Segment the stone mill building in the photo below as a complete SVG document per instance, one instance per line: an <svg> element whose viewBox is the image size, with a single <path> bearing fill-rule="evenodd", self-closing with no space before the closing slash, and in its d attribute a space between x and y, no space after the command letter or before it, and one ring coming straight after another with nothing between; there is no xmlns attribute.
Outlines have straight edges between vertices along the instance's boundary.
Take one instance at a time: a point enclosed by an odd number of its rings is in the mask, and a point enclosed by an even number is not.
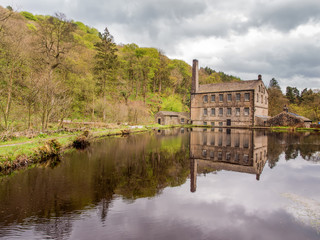
<svg viewBox="0 0 320 240"><path fill-rule="evenodd" d="M268 93L260 74L257 80L253 80L233 82L209 84L199 85L198 68L198 60L193 60L192 73L191 104L191 120L193 125L231 126L245 126L264 125L268 118Z"/></svg>

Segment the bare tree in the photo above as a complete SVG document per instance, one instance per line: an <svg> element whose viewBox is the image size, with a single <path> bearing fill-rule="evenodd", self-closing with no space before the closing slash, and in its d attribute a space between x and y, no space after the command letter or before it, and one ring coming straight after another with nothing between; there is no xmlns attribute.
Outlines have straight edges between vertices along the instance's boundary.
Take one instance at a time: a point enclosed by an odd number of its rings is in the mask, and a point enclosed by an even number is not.
<svg viewBox="0 0 320 240"><path fill-rule="evenodd" d="M65 15L61 13L57 13L54 17L48 17L40 21L38 30L36 31L38 42L37 46L37 51L39 54L38 62L42 65L45 74L43 77L43 87L40 92L41 98L39 99L41 104L41 122L42 130L46 129L53 109L58 104L65 104L58 101L60 95L66 88L59 79L58 74L58 70L64 67L66 57L68 52L73 46L73 41L72 32L74 29L74 25L69 21L67 21Z"/></svg>

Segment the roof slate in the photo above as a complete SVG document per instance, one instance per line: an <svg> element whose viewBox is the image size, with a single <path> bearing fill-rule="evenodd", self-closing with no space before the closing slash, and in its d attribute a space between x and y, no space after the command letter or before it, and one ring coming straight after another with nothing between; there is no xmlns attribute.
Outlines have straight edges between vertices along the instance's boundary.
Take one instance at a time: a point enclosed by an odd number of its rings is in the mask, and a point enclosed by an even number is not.
<svg viewBox="0 0 320 240"><path fill-rule="evenodd" d="M184 112L180 112L164 111L160 111L156 114L161 114L167 116L177 116L181 115L186 117L190 117L189 114L190 113Z"/></svg>
<svg viewBox="0 0 320 240"><path fill-rule="evenodd" d="M250 90L255 89L258 85L262 83L263 85L263 81L261 80L248 80L246 81L231 82L221 83L209 84L199 85L199 89L197 92L197 93L216 92L233 91Z"/></svg>

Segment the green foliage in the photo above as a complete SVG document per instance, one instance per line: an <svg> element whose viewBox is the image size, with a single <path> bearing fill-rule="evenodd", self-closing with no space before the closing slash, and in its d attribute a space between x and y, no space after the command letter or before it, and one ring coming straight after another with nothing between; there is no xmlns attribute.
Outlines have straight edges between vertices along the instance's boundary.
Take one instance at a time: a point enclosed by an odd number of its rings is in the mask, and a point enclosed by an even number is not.
<svg viewBox="0 0 320 240"><path fill-rule="evenodd" d="M182 112L186 111L186 106L182 103L181 98L177 95L171 95L166 98L163 98L162 103L161 110L163 111L167 111Z"/></svg>
<svg viewBox="0 0 320 240"><path fill-rule="evenodd" d="M37 29L34 24L28 23L27 25L28 29L33 30L31 31L36 31Z"/></svg>
<svg viewBox="0 0 320 240"><path fill-rule="evenodd" d="M27 19L33 21L38 21L38 18L31 13L29 12L23 11L19 13Z"/></svg>
<svg viewBox="0 0 320 240"><path fill-rule="evenodd" d="M275 78L272 78L269 83L269 90L271 88L275 88L280 90L280 86L278 82Z"/></svg>
<svg viewBox="0 0 320 240"><path fill-rule="evenodd" d="M206 68L200 68L199 75L199 82L202 84L209 84L214 83L229 82L240 81L240 78L230 75L226 74L223 72L217 72L208 67L204 67Z"/></svg>

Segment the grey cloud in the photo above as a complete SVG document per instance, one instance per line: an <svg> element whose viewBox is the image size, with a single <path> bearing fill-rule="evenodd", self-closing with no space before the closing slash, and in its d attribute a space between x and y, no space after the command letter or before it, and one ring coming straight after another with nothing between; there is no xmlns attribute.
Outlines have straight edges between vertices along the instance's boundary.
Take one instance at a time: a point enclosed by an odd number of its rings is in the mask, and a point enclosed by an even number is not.
<svg viewBox="0 0 320 240"><path fill-rule="evenodd" d="M206 65L211 66L210 54L214 55L221 60L218 65L212 67L218 71L235 72L238 77L243 73L258 73L289 79L296 75L310 79L319 78L320 74L319 66L320 56L319 36L314 40L310 37L301 37L287 41L286 35L298 27L305 24L320 24L320 0L290 0L274 1L236 0L232 1L218 0L164 0L160 1L152 0L93 0L89 1L79 0L58 0L54 2L47 0L38 1L32 0L19 0L20 10L25 10L41 14L52 14L57 11L65 13L68 17L94 27L98 27L101 32L107 26L117 43L129 43L133 42L141 46L161 48L167 55L184 55L183 51L189 51L189 49L183 49L183 44L201 39L212 38L230 41L230 47L222 50L217 54L209 53L202 57L207 60ZM268 32L275 31L283 34L282 40L273 40L253 46L235 46L242 51L237 51L232 45L237 43L233 42L232 37L246 36L252 29L266 34L264 38L269 39ZM3 0L9 4L12 0ZM195 58L201 58L197 52ZM182 50L177 48L182 46ZM316 79L312 83L317 83Z"/></svg>
<svg viewBox="0 0 320 240"><path fill-rule="evenodd" d="M320 1L305 0L307 1L280 1L261 3L263 2L258 2L252 10L250 14L250 18L249 25L256 27L264 26L266 25L271 27L280 31L289 31L296 28L297 26L308 23L310 21L320 21Z"/></svg>

